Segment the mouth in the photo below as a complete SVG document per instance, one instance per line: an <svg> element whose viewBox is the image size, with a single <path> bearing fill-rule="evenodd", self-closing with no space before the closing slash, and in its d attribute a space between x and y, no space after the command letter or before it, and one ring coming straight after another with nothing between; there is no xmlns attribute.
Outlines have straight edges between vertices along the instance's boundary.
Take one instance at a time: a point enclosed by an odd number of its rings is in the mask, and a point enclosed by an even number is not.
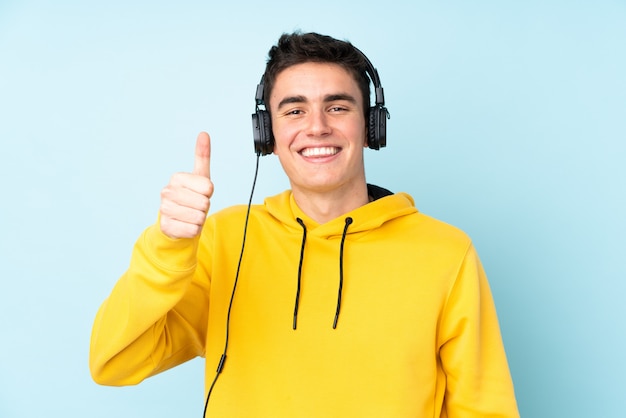
<svg viewBox="0 0 626 418"><path fill-rule="evenodd" d="M305 148L299 152L304 157L326 157L336 155L341 149L337 147L312 147L310 148Z"/></svg>

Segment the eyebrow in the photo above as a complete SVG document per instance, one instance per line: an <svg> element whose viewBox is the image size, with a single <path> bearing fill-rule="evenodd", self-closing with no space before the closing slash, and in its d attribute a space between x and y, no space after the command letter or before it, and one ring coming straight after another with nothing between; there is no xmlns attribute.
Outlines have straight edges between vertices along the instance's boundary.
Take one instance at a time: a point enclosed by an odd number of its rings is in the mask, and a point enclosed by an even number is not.
<svg viewBox="0 0 626 418"><path fill-rule="evenodd" d="M324 97L324 102L345 101L355 104L357 103L356 99L351 95L343 93L336 94L329 94ZM301 95L291 96L287 97L280 101L278 105L278 109L279 109L288 104L297 103L304 103L308 102L307 98Z"/></svg>

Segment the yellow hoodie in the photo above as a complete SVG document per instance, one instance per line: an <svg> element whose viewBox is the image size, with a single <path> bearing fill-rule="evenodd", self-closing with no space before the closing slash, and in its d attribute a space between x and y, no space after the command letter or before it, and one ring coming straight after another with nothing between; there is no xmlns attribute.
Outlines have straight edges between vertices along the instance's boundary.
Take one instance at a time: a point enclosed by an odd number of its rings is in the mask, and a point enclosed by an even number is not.
<svg viewBox="0 0 626 418"><path fill-rule="evenodd" d="M387 195L326 224L318 225L298 208L289 190L251 208L249 224L229 321L227 357L209 398L207 417L519 417L491 292L480 262L469 238L462 231L417 212L408 194ZM91 340L90 367L94 381L104 385L131 385L199 355L206 357L205 383L208 392L225 347L228 312L241 253L246 207L236 206L209 216L199 238L172 240L161 233L158 224L149 227L136 243L128 270L120 279L96 316Z"/></svg>

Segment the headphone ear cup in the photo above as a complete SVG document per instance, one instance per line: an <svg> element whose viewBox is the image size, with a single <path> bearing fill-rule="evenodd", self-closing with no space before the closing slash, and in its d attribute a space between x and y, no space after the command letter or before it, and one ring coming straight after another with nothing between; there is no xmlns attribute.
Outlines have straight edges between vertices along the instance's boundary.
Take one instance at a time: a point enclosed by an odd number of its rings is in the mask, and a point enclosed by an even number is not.
<svg viewBox="0 0 626 418"><path fill-rule="evenodd" d="M265 155L273 153L274 142L271 125L271 119L269 113L263 110L257 110L252 116L253 133L255 150L256 154Z"/></svg>
<svg viewBox="0 0 626 418"><path fill-rule="evenodd" d="M378 105L370 108L369 112L368 135L368 145L370 149L378 150L381 148L386 146L386 120L388 117L388 111L384 106Z"/></svg>

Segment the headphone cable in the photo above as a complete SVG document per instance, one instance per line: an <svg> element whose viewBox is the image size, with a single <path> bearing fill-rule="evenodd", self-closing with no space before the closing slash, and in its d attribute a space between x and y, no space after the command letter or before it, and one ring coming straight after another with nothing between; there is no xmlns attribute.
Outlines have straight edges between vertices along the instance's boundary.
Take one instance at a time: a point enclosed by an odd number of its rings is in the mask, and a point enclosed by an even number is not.
<svg viewBox="0 0 626 418"><path fill-rule="evenodd" d="M226 325L226 333L224 349L219 362L216 372L216 374L208 391L204 407L204 411L202 417L206 417L206 414L210 397L213 389L223 369L226 360L229 341L230 326L230 322L232 307L239 277L240 269L244 252L249 218L253 197L257 179L259 164L260 153L256 152L256 164L253 182L246 213L241 250L239 258L234 282L228 309Z"/></svg>

